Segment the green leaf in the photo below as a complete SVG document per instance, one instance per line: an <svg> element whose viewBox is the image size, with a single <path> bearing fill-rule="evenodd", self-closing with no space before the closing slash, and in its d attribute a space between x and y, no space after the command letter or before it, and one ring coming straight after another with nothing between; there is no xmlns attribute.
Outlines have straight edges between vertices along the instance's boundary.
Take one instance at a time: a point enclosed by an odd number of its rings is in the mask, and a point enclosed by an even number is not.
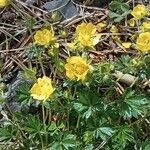
<svg viewBox="0 0 150 150"><path fill-rule="evenodd" d="M57 129L56 123L52 121L51 124L48 129L49 131L53 131Z"/></svg>
<svg viewBox="0 0 150 150"><path fill-rule="evenodd" d="M143 150L150 150L150 143L148 143L144 148Z"/></svg>
<svg viewBox="0 0 150 150"><path fill-rule="evenodd" d="M37 74L36 68L27 68L24 72L24 74L25 78L30 79L36 80L36 72Z"/></svg>
<svg viewBox="0 0 150 150"><path fill-rule="evenodd" d="M27 118L24 129L28 132L33 134L34 135L39 134L41 131L43 125L39 118L31 115L30 114Z"/></svg>
<svg viewBox="0 0 150 150"><path fill-rule="evenodd" d="M126 119L129 118L133 117L138 118L138 116L144 112L146 107L147 102L147 98L146 100L145 96L136 94L134 90L133 92L131 89L127 89L129 90L126 90L125 94L119 99L119 103L118 104L120 108L120 115L124 118Z"/></svg>
<svg viewBox="0 0 150 150"><path fill-rule="evenodd" d="M84 150L94 150L94 146L91 144L89 145L87 145L87 146L82 149Z"/></svg>
<svg viewBox="0 0 150 150"><path fill-rule="evenodd" d="M120 148L124 149L128 142L134 142L133 132L132 128L122 126L118 128L113 136L113 139L112 139L115 144L116 149L118 148L122 149Z"/></svg>
<svg viewBox="0 0 150 150"><path fill-rule="evenodd" d="M16 92L17 92L17 98L18 102L22 103L23 104L29 104L31 99L30 92L29 92L31 87L29 83L25 82L23 83L19 86L19 87Z"/></svg>
<svg viewBox="0 0 150 150"><path fill-rule="evenodd" d="M29 18L25 19L25 24L26 26L29 30L30 32L33 27L35 23L35 19L31 17L27 17Z"/></svg>
<svg viewBox="0 0 150 150"><path fill-rule="evenodd" d="M27 49L26 50L26 55L28 58L28 59L32 60L32 59L41 57L44 52L46 49L44 47L40 46L36 47L35 45Z"/></svg>
<svg viewBox="0 0 150 150"><path fill-rule="evenodd" d="M7 141L13 138L14 138L15 134L14 130L10 128L4 127L2 128L0 128L0 142L5 141Z"/></svg>
<svg viewBox="0 0 150 150"><path fill-rule="evenodd" d="M93 136L93 131L86 131L83 136L83 140L86 144L92 142Z"/></svg>
<svg viewBox="0 0 150 150"><path fill-rule="evenodd" d="M112 1L110 4L110 9L114 11L123 12L129 11L129 7L130 8L128 4L124 3L121 1Z"/></svg>
<svg viewBox="0 0 150 150"><path fill-rule="evenodd" d="M99 136L102 140L106 140L107 138L112 136L114 132L112 129L113 128L107 127L101 127L97 128L94 132L94 136L95 138L99 138Z"/></svg>
<svg viewBox="0 0 150 150"><path fill-rule="evenodd" d="M109 14L109 17L115 21L113 22L119 22L127 16L130 12L129 8L130 8L128 4L124 3L123 1L119 1L115 0L116 1L112 1L109 6L110 6L110 10L111 10Z"/></svg>
<svg viewBox="0 0 150 150"><path fill-rule="evenodd" d="M74 148L76 145L76 139L75 135L71 134L63 133L61 133L56 136L58 136L60 137L56 137L55 141L53 142L51 148L53 150L57 150L55 149L60 150L69 150L70 148Z"/></svg>
<svg viewBox="0 0 150 150"><path fill-rule="evenodd" d="M101 102L101 100L98 94L99 93L96 93L92 91L92 93L89 89L89 91L82 92L84 91L81 92L83 93L79 93L79 97L77 102L74 103L74 107L76 111L81 112L79 113L83 116L82 117L87 119L91 117L94 113L102 110L103 106Z"/></svg>
<svg viewBox="0 0 150 150"><path fill-rule="evenodd" d="M109 14L109 18L113 19L115 23L116 22L119 22L125 18L130 12L131 11L127 11L121 14L110 11Z"/></svg>

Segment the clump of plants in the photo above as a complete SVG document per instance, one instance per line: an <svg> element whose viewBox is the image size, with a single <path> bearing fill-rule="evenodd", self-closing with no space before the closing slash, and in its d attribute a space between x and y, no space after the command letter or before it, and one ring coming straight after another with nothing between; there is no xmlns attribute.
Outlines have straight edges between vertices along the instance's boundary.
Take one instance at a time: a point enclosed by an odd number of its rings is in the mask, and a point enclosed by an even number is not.
<svg viewBox="0 0 150 150"><path fill-rule="evenodd" d="M78 23L74 29L73 34L70 35L71 29L67 28L63 30L50 25L44 25L38 30L33 29L34 25L34 20L27 20L26 25L31 36L30 48L25 49L25 57L29 62L19 74L23 80L15 89L11 89L5 86L5 82L2 77L0 85L0 109L1 113L0 126L0 149L11 149L26 150L30 149L55 150L97 150L101 149L112 150L124 150L137 149L150 150L150 85L149 81L150 71L150 57L149 53L150 49L150 22L148 21L149 13L147 6L140 4L136 5L131 12L129 6L121 1L115 1L110 4L111 9L109 21L108 20L95 23L91 21ZM12 109L6 97L10 90L15 90L15 101L19 106L19 110ZM122 23L126 16L126 26L128 30L121 28L117 22ZM113 53L115 58L111 60L106 53ZM112 43L113 50L106 50ZM133 30L134 34L130 34L130 30ZM122 12L121 17L117 14Z"/></svg>

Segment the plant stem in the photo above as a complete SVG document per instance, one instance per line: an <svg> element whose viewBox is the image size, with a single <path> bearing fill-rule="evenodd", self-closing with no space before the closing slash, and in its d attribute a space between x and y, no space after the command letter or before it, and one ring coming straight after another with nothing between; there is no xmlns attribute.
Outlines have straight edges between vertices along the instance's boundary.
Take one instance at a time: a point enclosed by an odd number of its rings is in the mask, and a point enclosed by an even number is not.
<svg viewBox="0 0 150 150"><path fill-rule="evenodd" d="M80 128L79 127L81 115L79 113L77 120L76 129Z"/></svg>
<svg viewBox="0 0 150 150"><path fill-rule="evenodd" d="M7 103L5 104L9 112L12 116L13 120L14 118L14 123L12 120L11 122L14 126L18 126L17 127L21 133L22 137L23 135L22 140L24 136L25 139L27 139L27 137L24 132L23 132L21 127L20 126L17 121L18 121L14 114L12 112L8 104Z"/></svg>
<svg viewBox="0 0 150 150"><path fill-rule="evenodd" d="M44 68L41 57L39 57L39 60L42 71L42 72L45 77L45 72Z"/></svg>
<svg viewBox="0 0 150 150"><path fill-rule="evenodd" d="M41 146L42 144L41 150L44 150L44 146L42 137L40 133L39 132L39 136L41 141Z"/></svg>
<svg viewBox="0 0 150 150"><path fill-rule="evenodd" d="M67 119L67 126L69 132L70 125L69 121L70 115L70 110L68 110Z"/></svg>
<svg viewBox="0 0 150 150"><path fill-rule="evenodd" d="M46 143L45 141L46 145L47 147L48 140L48 136L46 128L47 128L46 125L45 114L44 105L42 103L42 113L43 119L44 129L45 137Z"/></svg>

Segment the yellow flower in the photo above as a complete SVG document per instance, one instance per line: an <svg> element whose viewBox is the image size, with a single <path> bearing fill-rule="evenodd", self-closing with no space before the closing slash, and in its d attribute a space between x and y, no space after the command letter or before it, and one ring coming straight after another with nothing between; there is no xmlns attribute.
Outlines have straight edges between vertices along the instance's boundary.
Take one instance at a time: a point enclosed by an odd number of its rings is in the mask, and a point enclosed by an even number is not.
<svg viewBox="0 0 150 150"><path fill-rule="evenodd" d="M114 25L112 25L112 28L111 26L110 30L112 33L117 33L118 32L118 28Z"/></svg>
<svg viewBox="0 0 150 150"><path fill-rule="evenodd" d="M67 63L65 64L66 74L67 77L72 80L72 79L76 79L77 77L77 80L83 80L81 81L85 80L87 74L90 70L91 66L86 63L86 59L85 61L82 57L78 56L74 56L72 57L71 57L67 59Z"/></svg>
<svg viewBox="0 0 150 150"><path fill-rule="evenodd" d="M138 5L134 7L132 12L131 13L134 18L138 20L141 19L148 14L148 8L147 10L146 6L138 4Z"/></svg>
<svg viewBox="0 0 150 150"><path fill-rule="evenodd" d="M81 24L77 26L76 31L77 35L81 34L94 35L96 32L96 26L91 23L81 23Z"/></svg>
<svg viewBox="0 0 150 150"><path fill-rule="evenodd" d="M150 22L143 22L140 28L141 28L142 32L149 31L150 31Z"/></svg>
<svg viewBox="0 0 150 150"><path fill-rule="evenodd" d="M141 33L138 38L136 43L137 49L141 50L142 52L146 52L150 51L150 32L143 32L145 33Z"/></svg>
<svg viewBox="0 0 150 150"><path fill-rule="evenodd" d="M99 42L100 36L96 34L96 26L91 23L83 23L79 25L78 24L76 31L76 41L79 45L79 46L83 48L88 47L92 47L94 46Z"/></svg>
<svg viewBox="0 0 150 150"><path fill-rule="evenodd" d="M130 18L132 19L128 20L128 23L130 27L134 27L135 25L135 18Z"/></svg>
<svg viewBox="0 0 150 150"><path fill-rule="evenodd" d="M46 29L41 29L43 30L38 30L35 34L34 36L35 44L45 46L46 47L50 45L50 43L54 41L55 40L54 33L53 29L50 30Z"/></svg>
<svg viewBox="0 0 150 150"><path fill-rule="evenodd" d="M128 49L131 47L132 43L130 42L124 42L123 41L122 46Z"/></svg>
<svg viewBox="0 0 150 150"><path fill-rule="evenodd" d="M0 0L0 8L3 8L9 5L11 2L10 0Z"/></svg>
<svg viewBox="0 0 150 150"><path fill-rule="evenodd" d="M104 28L105 30L107 26L106 22L100 22L102 23L98 23L96 26L98 31L100 32L104 30Z"/></svg>
<svg viewBox="0 0 150 150"><path fill-rule="evenodd" d="M84 47L83 48L87 47L91 47L91 48L97 44L99 42L100 36L96 35L98 36L93 37L87 34L81 34L78 36L78 40L80 43L80 47Z"/></svg>
<svg viewBox="0 0 150 150"><path fill-rule="evenodd" d="M42 77L44 78L38 78L37 83L35 83L32 87L30 91L31 92L31 96L35 99L40 100L47 100L54 91L55 90L52 86L51 79L45 76Z"/></svg>

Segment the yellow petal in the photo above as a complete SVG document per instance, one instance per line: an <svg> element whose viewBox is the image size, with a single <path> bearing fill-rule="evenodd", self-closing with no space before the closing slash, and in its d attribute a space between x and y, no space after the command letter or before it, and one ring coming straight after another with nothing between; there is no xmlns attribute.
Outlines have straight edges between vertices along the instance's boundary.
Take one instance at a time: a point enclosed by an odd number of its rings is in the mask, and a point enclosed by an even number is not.
<svg viewBox="0 0 150 150"><path fill-rule="evenodd" d="M85 80L86 76L90 69L90 64L89 66L86 62L86 60L79 56L73 56L67 59L67 63L65 64L66 74L67 77L72 80L72 79L83 80L81 81Z"/></svg>
<svg viewBox="0 0 150 150"><path fill-rule="evenodd" d="M142 52L146 52L150 51L150 32L143 32L145 33L141 33L137 39L136 45L137 49L138 49Z"/></svg>
<svg viewBox="0 0 150 150"><path fill-rule="evenodd" d="M148 14L148 10L145 5L142 5L138 4L138 5L134 7L132 12L131 13L134 18L138 20L143 18L144 17Z"/></svg>
<svg viewBox="0 0 150 150"><path fill-rule="evenodd" d="M128 48L126 49L130 48L132 43L130 42L124 42L122 43L123 47Z"/></svg>
<svg viewBox="0 0 150 150"><path fill-rule="evenodd" d="M52 86L51 81L51 79L45 76L42 77L44 78L39 78L37 79L37 83L35 83L32 87L30 91L31 92L31 96L35 99L40 100L47 100L54 91L55 90Z"/></svg>

